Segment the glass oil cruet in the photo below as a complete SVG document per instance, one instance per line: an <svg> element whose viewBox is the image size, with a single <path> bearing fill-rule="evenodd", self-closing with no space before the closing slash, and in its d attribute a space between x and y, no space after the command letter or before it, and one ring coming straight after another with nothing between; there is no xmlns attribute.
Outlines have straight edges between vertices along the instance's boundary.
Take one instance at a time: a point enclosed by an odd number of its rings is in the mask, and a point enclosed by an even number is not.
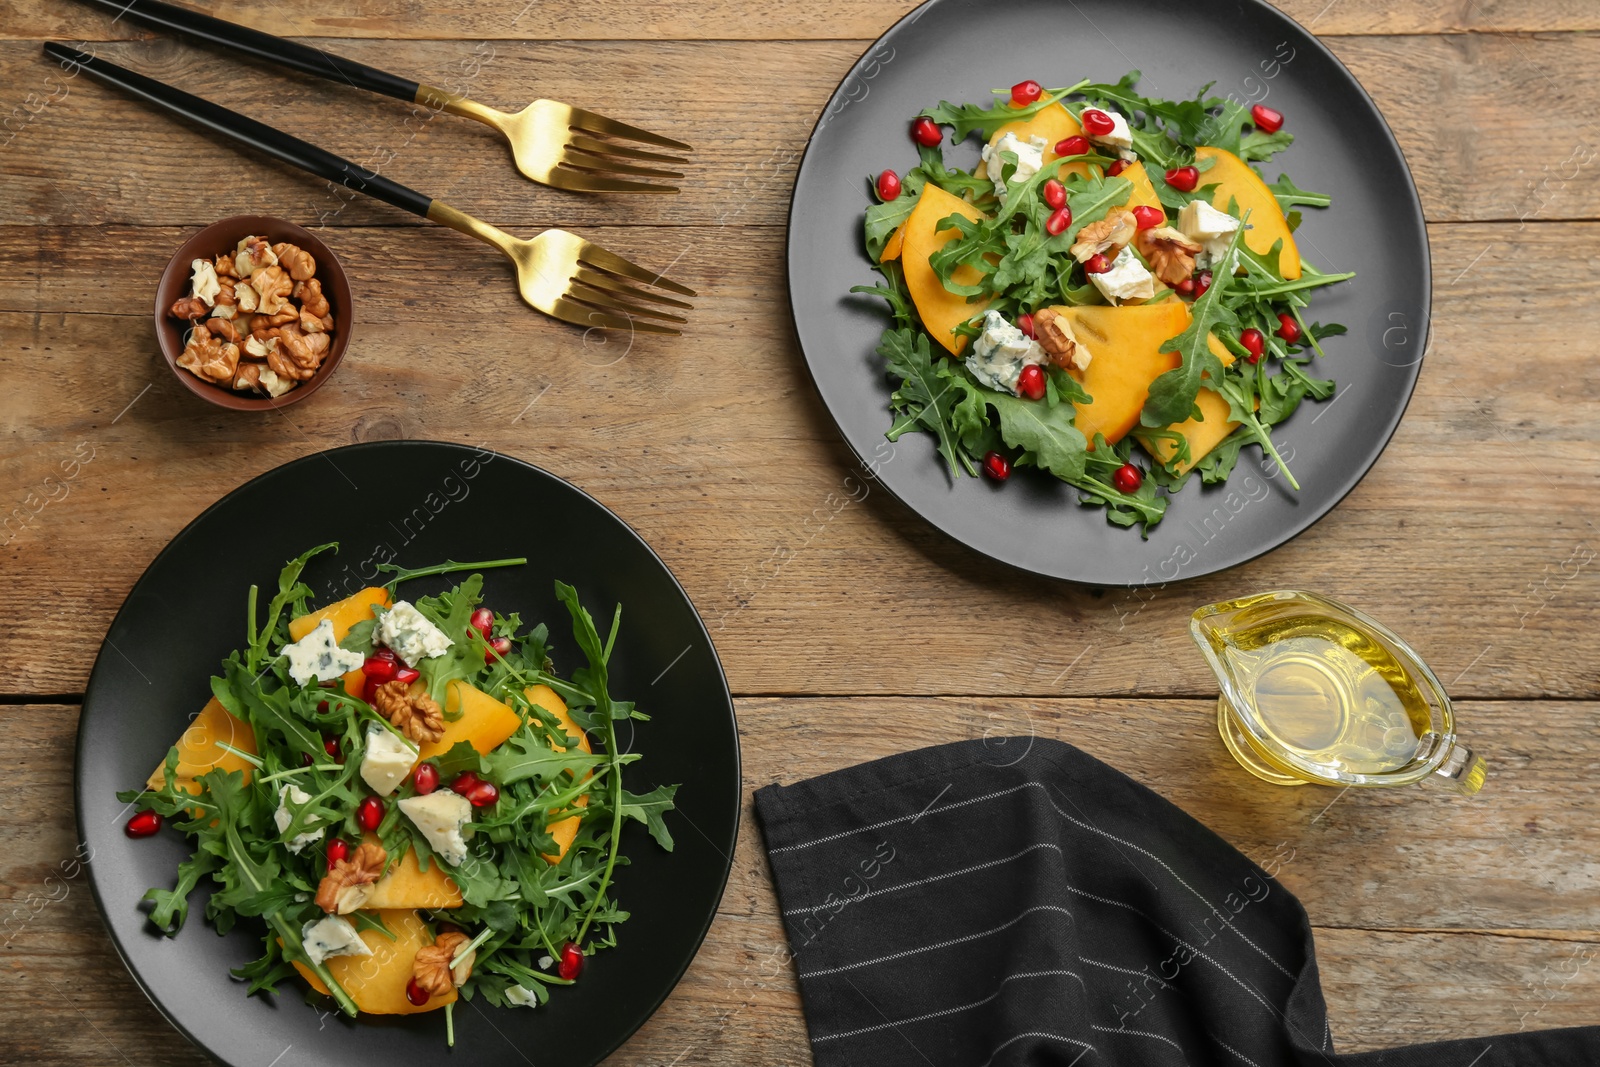
<svg viewBox="0 0 1600 1067"><path fill-rule="evenodd" d="M1304 591L1275 591L1205 606L1194 612L1189 631L1219 680L1218 727L1225 745L1245 770L1275 785L1402 786L1438 776L1464 795L1476 794L1485 782L1486 762L1456 736L1451 702L1436 676L1406 643L1372 618L1328 598Z"/></svg>

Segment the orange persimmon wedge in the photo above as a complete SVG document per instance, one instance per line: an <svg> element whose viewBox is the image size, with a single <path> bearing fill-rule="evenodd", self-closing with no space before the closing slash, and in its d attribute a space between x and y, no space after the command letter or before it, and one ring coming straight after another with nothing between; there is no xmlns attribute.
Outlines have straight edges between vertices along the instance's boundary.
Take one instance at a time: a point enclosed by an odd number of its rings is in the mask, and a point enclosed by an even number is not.
<svg viewBox="0 0 1600 1067"><path fill-rule="evenodd" d="M531 703L553 714L568 734L577 737L579 746L586 753L593 751L585 732L575 724L565 703L555 691L544 685L535 685L525 689L524 694ZM559 849L556 855L543 855L550 864L558 863L570 848L577 834L582 818L575 815L551 824L547 828L556 841ZM587 807L587 796L580 796L576 801L576 806ZM558 753L566 751L565 746L553 746Z"/></svg>
<svg viewBox="0 0 1600 1067"><path fill-rule="evenodd" d="M245 783L250 781L254 768L248 761L220 747L219 742L253 755L257 752L256 740L251 725L233 715L213 696L190 723L176 743L179 759L175 774L181 779L196 779L214 769L242 771ZM158 789L164 783L164 764L155 769L147 780L147 788Z"/></svg>
<svg viewBox="0 0 1600 1067"><path fill-rule="evenodd" d="M351 997L361 1012L372 1014L409 1014L425 1012L444 1007L458 999L454 988L444 995L431 997L423 1006L411 1005L405 990L412 977L414 959L418 950L432 943L432 938L421 918L412 910L381 910L377 913L395 939L391 940L380 931L369 929L360 932L361 940L373 951L371 956L336 956L325 961L329 972ZM329 990L310 968L299 962L292 962L295 968L317 992L328 994Z"/></svg>
<svg viewBox="0 0 1600 1067"><path fill-rule="evenodd" d="M408 848L401 860L393 865L376 883L364 907L372 910L407 909L443 909L460 907L463 903L462 892L437 859L431 861L427 871L422 871L415 850ZM364 841L377 842L376 835L363 836Z"/></svg>
<svg viewBox="0 0 1600 1067"><path fill-rule="evenodd" d="M976 222L986 216L964 200L930 183L923 188L916 206L902 227L904 234L901 256L905 282L917 311L933 340L952 354L960 355L969 338L952 333L957 326L984 312L988 301L969 303L967 298L947 290L929 262L931 255L960 235L955 228L937 229L939 222L956 213ZM961 285L976 285L981 279L980 272L968 265L961 265L952 272L952 280Z"/></svg>
<svg viewBox="0 0 1600 1067"><path fill-rule="evenodd" d="M522 725L521 717L512 708L463 681L456 680L449 683L444 708L446 715L444 731L439 740L420 746L419 761L445 755L457 742L467 741L481 754L485 755L502 743ZM459 711L459 717L451 719Z"/></svg>

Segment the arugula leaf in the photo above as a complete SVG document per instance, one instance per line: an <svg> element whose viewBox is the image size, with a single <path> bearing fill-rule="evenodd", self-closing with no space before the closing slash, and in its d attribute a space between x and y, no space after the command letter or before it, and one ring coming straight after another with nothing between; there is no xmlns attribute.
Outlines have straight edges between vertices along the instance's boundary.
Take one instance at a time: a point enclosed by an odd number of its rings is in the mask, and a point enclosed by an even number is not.
<svg viewBox="0 0 1600 1067"><path fill-rule="evenodd" d="M1281 174L1277 180L1269 185L1282 210L1287 211L1296 206L1328 207L1331 203L1331 197L1326 194L1312 192L1298 188L1287 174Z"/></svg>
<svg viewBox="0 0 1600 1067"><path fill-rule="evenodd" d="M877 351L884 358L887 372L901 379L901 385L892 394L891 405L897 416L886 437L894 442L909 429L920 427L935 433L939 454L944 457L952 478L959 477L961 467L976 475L976 469L962 448L953 427L954 408L965 399L966 383L958 376L950 374L945 360L935 365L927 333L902 329L887 331L883 336Z"/></svg>
<svg viewBox="0 0 1600 1067"><path fill-rule="evenodd" d="M662 817L664 813L674 808L674 798L678 785L658 786L645 795L636 795L625 790L621 791L622 811L623 815L646 825L651 835L660 846L668 851L672 851L674 846L673 839Z"/></svg>
<svg viewBox="0 0 1600 1067"><path fill-rule="evenodd" d="M466 680L483 669L486 645L479 634L469 625L471 615L481 602L482 576L474 573L454 588L435 596L424 596L416 599L414 607L443 631L453 642L443 654L426 659L416 665L427 684L430 697L443 706L446 702L450 682Z"/></svg>
<svg viewBox="0 0 1600 1067"><path fill-rule="evenodd" d="M1183 332L1163 344L1159 351L1178 353L1181 365L1159 375L1152 383L1140 419L1141 425L1159 428L1185 421L1194 409L1196 397L1204 379L1219 379L1223 372L1222 362L1210 348L1209 337L1214 330L1232 337L1240 332L1238 317L1224 299L1234 280L1234 272L1246 227L1242 224L1235 232L1228 249L1215 265L1213 283L1204 294L1191 304L1191 322Z"/></svg>
<svg viewBox="0 0 1600 1067"><path fill-rule="evenodd" d="M557 752L548 747L542 740L525 733L517 733L482 759L491 778L498 783L507 784L529 778L545 783L564 773L578 776L611 761L606 755L592 755L579 750Z"/></svg>
<svg viewBox="0 0 1600 1067"><path fill-rule="evenodd" d="M982 400L999 416L1001 438L1009 445L1027 450L1039 465L1064 480L1070 481L1082 476L1086 465L1087 441L1073 423L1073 408L1069 405L1051 405L985 389Z"/></svg>
<svg viewBox="0 0 1600 1067"><path fill-rule="evenodd" d="M997 92L998 99L989 107L973 104L955 105L943 100L938 106L925 109L922 114L938 124L953 127L952 140L958 143L977 130L985 140L993 136L994 132L1007 123L1025 120L1085 86L1088 82L1081 82L1075 85L1046 92L1035 103L1018 108Z"/></svg>
<svg viewBox="0 0 1600 1067"><path fill-rule="evenodd" d="M1295 138L1286 130L1281 129L1269 134L1255 129L1241 139L1238 154L1245 161L1265 162L1278 153L1289 148Z"/></svg>

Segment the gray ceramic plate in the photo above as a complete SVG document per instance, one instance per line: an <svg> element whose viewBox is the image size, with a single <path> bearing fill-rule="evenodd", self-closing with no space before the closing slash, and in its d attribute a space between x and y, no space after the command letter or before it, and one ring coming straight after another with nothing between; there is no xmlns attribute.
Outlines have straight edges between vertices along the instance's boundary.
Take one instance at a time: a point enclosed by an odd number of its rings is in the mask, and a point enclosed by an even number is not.
<svg viewBox="0 0 1600 1067"><path fill-rule="evenodd" d="M76 808L95 895L116 948L142 988L173 1025L220 1062L241 1067L536 1063L543 1067L588 1067L622 1044L664 1000L693 958L715 913L727 877L737 832L741 790L736 722L727 686L710 638L686 595L659 558L617 517L569 483L509 457L449 444L387 441L319 453L270 471L224 497L177 535L136 584L108 632L85 696L77 752ZM326 541L341 541L340 553L317 558L304 575L322 603L360 588L364 565L389 550L402 566L526 555L528 566L484 572L487 603L549 626L559 671L577 667L567 614L553 598L553 579L568 581L604 626L615 603L623 603L623 623L611 663L611 692L654 716L618 740L644 757L625 772L626 787L640 793L668 781L682 784L668 818L677 849L665 853L638 825L627 830L623 845L632 865L618 869L615 894L632 918L618 928L618 946L591 957L580 981L537 1009L496 1009L478 1000L455 1010L456 1047L446 1048L443 1013L348 1020L321 1003L302 1004L303 983L286 979L277 998L251 997L227 973L260 954L259 934L242 929L220 938L203 920L205 890L193 895L187 926L170 941L149 927L139 900L149 886L169 886L188 847L176 831L131 841L121 831L127 811L114 794L143 782L209 695L208 679L227 652L241 645L248 585L274 589L282 560ZM441 578L408 582L409 594L435 592L449 581Z"/></svg>
<svg viewBox="0 0 1600 1067"><path fill-rule="evenodd" d="M1336 505L1373 465L1404 414L1426 345L1430 299L1430 261L1422 211L1405 160L1378 110L1347 69L1307 31L1266 3L1126 0L930 0L888 31L849 72L820 118L798 172L789 225L788 262L791 305L801 346L822 399L858 458L889 490L935 526L980 553L1042 575L1098 585L1158 584L1214 572L1256 557L1299 534ZM1317 292L1310 317L1347 325L1349 335L1331 339L1317 373L1339 383L1334 400L1305 404L1274 436L1302 488L1295 494L1250 445L1226 486L1186 485L1148 539L1106 523L1102 510L1079 507L1075 490L1038 472L1021 472L1002 485L967 476L952 484L928 434L908 434L893 446L884 440L890 386L873 351L888 317L880 300L848 295L850 286L876 282L859 235L870 175L916 164L907 126L922 109L938 102L988 102L992 90L1032 77L1049 86L1090 78L1111 82L1137 67L1147 94L1188 98L1209 81L1215 94L1282 110L1296 143L1263 167L1269 181L1286 171L1302 186L1333 195L1331 209L1307 209L1296 236L1303 256L1325 271L1357 271L1356 280ZM978 142L972 139L947 151L947 160L968 168L977 161Z"/></svg>

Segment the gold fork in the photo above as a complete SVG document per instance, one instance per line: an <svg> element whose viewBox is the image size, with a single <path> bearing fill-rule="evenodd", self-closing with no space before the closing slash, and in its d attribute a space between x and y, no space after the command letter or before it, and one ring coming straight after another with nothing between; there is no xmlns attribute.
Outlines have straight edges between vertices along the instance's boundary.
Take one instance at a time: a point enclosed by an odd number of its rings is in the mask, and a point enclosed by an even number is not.
<svg viewBox="0 0 1600 1067"><path fill-rule="evenodd" d="M284 162L482 240L501 251L516 267L520 293L527 303L546 314L578 325L677 335L670 324L684 324L685 318L651 305L690 310L692 304L647 290L650 286L693 298L694 291L566 231L549 228L529 240L518 239L476 218L298 138L183 91L51 41L43 51L72 73L82 73L242 144L264 152Z"/></svg>
<svg viewBox="0 0 1600 1067"><path fill-rule="evenodd" d="M573 191L677 193L677 187L639 179L677 179L682 173L645 164L685 165L688 161L678 156L642 150L620 142L634 142L681 152L693 151L690 145L553 100L537 100L518 113L506 113L472 101L465 96L420 83L324 51L158 0L83 0L90 4L144 25L220 46L233 55L246 54L273 64L483 122L499 131L510 144L517 167L528 179Z"/></svg>

